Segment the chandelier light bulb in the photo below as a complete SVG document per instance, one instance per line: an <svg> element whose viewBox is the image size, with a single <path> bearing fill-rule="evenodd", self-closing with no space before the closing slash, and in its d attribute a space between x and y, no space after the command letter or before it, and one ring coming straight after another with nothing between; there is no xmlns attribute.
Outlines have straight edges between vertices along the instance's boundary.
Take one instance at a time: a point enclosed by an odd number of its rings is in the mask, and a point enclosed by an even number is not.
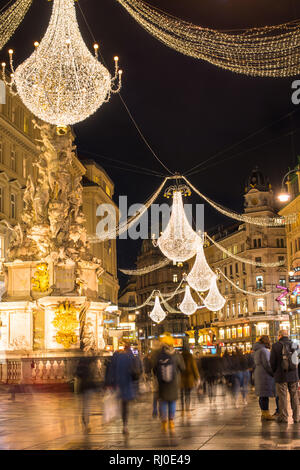
<svg viewBox="0 0 300 470"><path fill-rule="evenodd" d="M98 45L94 45L95 54L90 53L82 38L77 21L74 0L53 0L52 14L48 28L40 44L35 43L35 49L29 58L16 68L13 82L9 84L15 87L22 101L33 114L44 121L62 127L68 126L84 120L94 113L105 102L109 101L111 93L119 93L121 86L121 74L118 74L118 67L115 63L115 74L113 78L108 71L99 61L97 57ZM9 50L10 58L13 56ZM11 59L12 72L14 72Z"/></svg>
<svg viewBox="0 0 300 470"><path fill-rule="evenodd" d="M153 309L149 315L152 321L153 321L156 323L160 323L165 319L166 315L160 304L159 297L160 296L156 295Z"/></svg>
<svg viewBox="0 0 300 470"><path fill-rule="evenodd" d="M217 286L217 276L215 275L211 282L211 284L209 292L205 299L203 300L205 307L214 312L217 311L221 310L224 306L226 302L225 298L221 295Z"/></svg>
<svg viewBox="0 0 300 470"><path fill-rule="evenodd" d="M34 44L35 47L38 47L39 46L39 42L37 41L35 41Z"/></svg>
<svg viewBox="0 0 300 470"><path fill-rule="evenodd" d="M190 286L195 290L201 292L207 291L210 288L212 280L215 276L215 273L211 269L208 264L205 257L203 246L203 242L199 239L196 258L192 269L187 277L187 281Z"/></svg>
<svg viewBox="0 0 300 470"><path fill-rule="evenodd" d="M195 302L191 294L189 285L186 285L184 298L180 305L179 306L179 310L180 308L181 312L187 315L191 315L196 312L196 311L198 307L197 303Z"/></svg>
<svg viewBox="0 0 300 470"><path fill-rule="evenodd" d="M176 262L183 262L193 257L197 251L198 235L192 228L185 215L181 191L175 191L173 193L173 202L171 215L167 226L157 241L157 245L165 256L169 259Z"/></svg>

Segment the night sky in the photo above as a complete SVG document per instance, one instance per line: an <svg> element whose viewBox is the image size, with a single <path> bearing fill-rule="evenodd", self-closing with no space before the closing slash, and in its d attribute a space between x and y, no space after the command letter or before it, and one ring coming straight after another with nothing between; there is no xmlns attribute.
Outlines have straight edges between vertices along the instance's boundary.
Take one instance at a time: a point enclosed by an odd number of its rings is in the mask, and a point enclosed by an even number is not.
<svg viewBox="0 0 300 470"><path fill-rule="evenodd" d="M150 145L161 159L172 171L184 172L201 162L200 171L190 179L202 192L226 206L239 211L243 211L243 192L247 176L256 164L268 175L275 190L279 189L282 177L289 167L294 165L300 149L300 108L291 103L291 83L296 77L281 79L247 77L223 70L205 62L185 56L165 46L141 28L116 0L80 0L80 5L86 16L108 68L113 72L113 57L118 54L124 73L121 95ZM121 195L128 195L129 203L144 202L160 184L161 178L150 173L154 171L162 175L167 174L144 144L118 96L113 95L109 103L102 106L94 116L75 126L79 156L94 159L105 169L115 183L115 201ZM148 0L152 4L193 23L217 29L229 29L277 24L300 17L300 4L295 0ZM45 0L34 0L31 8L17 32L1 53L1 59L7 60L7 51L11 46L15 51L16 66L33 52L33 42L42 38L50 17L51 3ZM140 242L121 241L118 245L119 268L133 267ZM221 224L232 223L208 207L205 211L205 229ZM93 40L78 10L81 33L86 43L92 47ZM265 127L266 129L228 151L227 148ZM140 168L130 167L126 164L135 165ZM192 198L196 202L203 202L197 198ZM217 158L210 159L218 152ZM7 2L2 0L1 7Z"/></svg>

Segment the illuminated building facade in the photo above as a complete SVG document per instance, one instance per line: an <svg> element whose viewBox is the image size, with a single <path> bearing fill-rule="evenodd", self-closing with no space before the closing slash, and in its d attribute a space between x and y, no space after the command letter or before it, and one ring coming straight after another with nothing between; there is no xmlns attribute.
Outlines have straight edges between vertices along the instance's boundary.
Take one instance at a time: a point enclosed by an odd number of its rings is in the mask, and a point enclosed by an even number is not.
<svg viewBox="0 0 300 470"><path fill-rule="evenodd" d="M290 313L291 331L291 337L294 339L300 340L300 157L298 157L299 162L294 171L289 177L287 183L290 200L280 211L280 215L285 216L291 214L298 214L295 223L289 224L286 227L287 253L289 277L289 301L288 305Z"/></svg>
<svg viewBox="0 0 300 470"><path fill-rule="evenodd" d="M205 248L205 255L210 266L214 269L218 268L236 285L241 289L255 294L255 296L238 291L221 275L218 284L220 292L228 300L221 311L213 313L203 309L194 314L191 320L194 328L199 330L198 334L203 350L211 343L217 344L221 353L226 350L231 351L237 348L247 351L251 350L258 337L264 334L269 335L273 343L277 338L278 330L284 327L289 329L289 317L285 300L283 307L275 300L281 292L276 286L286 286L288 281L287 264L270 268L256 266L240 262L217 249L213 244ZM262 263L268 263L280 261L286 258L287 253L285 233L284 227L263 227L241 223L225 229L220 229L212 235L213 239L233 254ZM274 198L270 185L262 173L256 167L248 179L245 190L245 213L254 217L265 216L275 217L276 213Z"/></svg>

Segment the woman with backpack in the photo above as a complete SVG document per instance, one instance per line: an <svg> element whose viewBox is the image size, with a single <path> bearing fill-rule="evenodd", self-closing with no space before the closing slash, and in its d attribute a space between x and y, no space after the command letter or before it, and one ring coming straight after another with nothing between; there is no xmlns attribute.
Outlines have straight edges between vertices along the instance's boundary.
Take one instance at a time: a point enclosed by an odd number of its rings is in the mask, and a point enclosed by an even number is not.
<svg viewBox="0 0 300 470"><path fill-rule="evenodd" d="M199 374L196 362L192 354L190 353L188 344L185 344L183 348L182 355L184 362L185 366L185 370L181 372L181 397L182 413L183 417L186 410L188 417L190 413L190 399L191 391L194 387L199 379Z"/></svg>
<svg viewBox="0 0 300 470"><path fill-rule="evenodd" d="M275 383L270 363L270 338L266 335L262 335L254 345L253 349L254 351L254 376L255 392L259 399L259 405L261 409L261 417L262 421L276 420L275 416L270 414L269 407L269 397L275 397ZM276 404L278 405L278 400L276 400Z"/></svg>
<svg viewBox="0 0 300 470"><path fill-rule="evenodd" d="M174 434L174 421L176 409L176 402L178 398L180 383L180 372L186 369L181 355L177 354L173 347L174 343L173 337L168 333L164 333L161 339L162 346L155 358L154 368L154 372L157 378L158 386L158 392L160 415L162 426L162 431L166 433L168 429L168 421L169 425L170 434Z"/></svg>

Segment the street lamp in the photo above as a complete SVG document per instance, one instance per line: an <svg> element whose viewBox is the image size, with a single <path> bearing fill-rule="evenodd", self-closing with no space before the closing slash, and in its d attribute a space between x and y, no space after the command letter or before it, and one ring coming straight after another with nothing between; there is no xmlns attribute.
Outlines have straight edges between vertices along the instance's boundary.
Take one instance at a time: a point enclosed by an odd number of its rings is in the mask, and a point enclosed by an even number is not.
<svg viewBox="0 0 300 470"><path fill-rule="evenodd" d="M278 196L278 200L283 203L289 201L291 197L291 194L287 191L286 191L284 186L285 184L285 179L292 173L298 172L299 170L298 168L296 169L291 170L285 174L282 180L281 191L279 195Z"/></svg>

